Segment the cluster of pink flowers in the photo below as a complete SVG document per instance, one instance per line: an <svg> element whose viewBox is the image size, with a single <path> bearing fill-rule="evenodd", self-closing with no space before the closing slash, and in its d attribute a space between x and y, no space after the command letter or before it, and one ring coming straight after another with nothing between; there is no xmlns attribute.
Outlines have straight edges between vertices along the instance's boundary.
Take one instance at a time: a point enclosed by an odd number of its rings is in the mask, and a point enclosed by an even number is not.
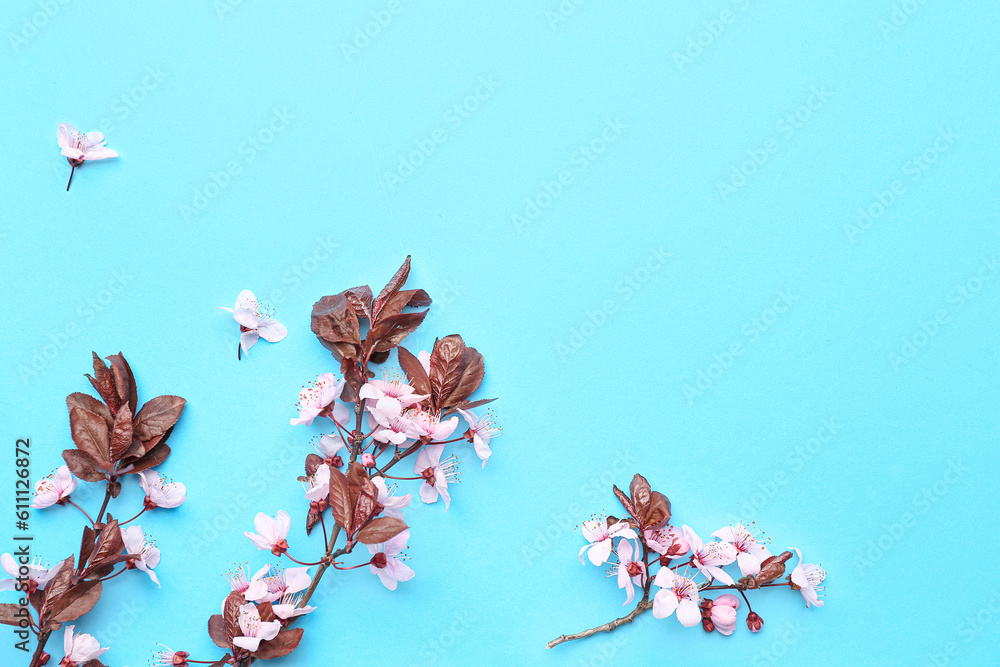
<svg viewBox="0 0 1000 667"><path fill-rule="evenodd" d="M777 581L785 574L785 563L793 556L790 550L773 556L761 534L752 527L740 523L715 531L708 542L687 525L672 526L669 500L664 495L651 490L644 477L637 474L631 483L629 496L614 486L614 493L626 510L627 517L601 516L582 522L581 531L587 543L578 554L582 564L586 558L595 566L611 565L608 575L616 577L619 589L625 590L625 607L634 601L637 588L643 597L627 620L649 609L657 619L675 616L685 628L700 625L707 631L730 635L735 629L742 598L747 608L746 624L751 631L758 632L764 627L761 617L750 608L746 592L768 587L786 587L800 593L807 607L824 606L820 596L826 574L819 566L804 562L799 549L793 549L799 561L785 581ZM577 635L563 636L549 643L549 647L600 631L611 631L620 624L610 623ZM705 593L728 590L739 594L725 593L712 599ZM740 572L736 579L732 570L734 566Z"/></svg>

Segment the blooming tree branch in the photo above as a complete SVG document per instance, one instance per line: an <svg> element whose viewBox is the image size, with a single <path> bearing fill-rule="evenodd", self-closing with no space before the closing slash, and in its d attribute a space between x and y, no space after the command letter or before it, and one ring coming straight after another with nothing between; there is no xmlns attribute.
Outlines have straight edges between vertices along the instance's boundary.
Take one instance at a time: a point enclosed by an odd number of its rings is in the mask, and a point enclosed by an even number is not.
<svg viewBox="0 0 1000 667"><path fill-rule="evenodd" d="M592 564L600 566L615 558L609 575L617 578L619 588L626 591L626 606L634 600L636 586L642 591L641 599L629 614L582 632L560 636L548 643L547 648L602 632L611 632L649 610L658 620L674 615L684 627L700 625L707 632L717 631L724 635L733 634L737 623L737 611L744 602L747 608L746 624L754 634L763 628L763 620L751 607L747 593L765 588L787 587L800 592L807 607L824 605L818 596L827 573L819 567L804 562L799 549L793 549L799 562L784 582L777 581L785 574L785 564L793 555L790 550L772 556L760 535L741 523L721 529L712 534L713 540L706 542L686 524L679 529L671 524L671 505L666 496L651 489L645 478L637 474L632 481L627 495L615 485L612 490L628 515L623 519L602 516L583 522L582 531L587 542L578 555L583 564L585 555ZM728 593L711 598L701 595L709 591L734 591L741 597ZM725 568L736 563L741 576L736 580ZM653 585L659 589L652 595Z"/></svg>

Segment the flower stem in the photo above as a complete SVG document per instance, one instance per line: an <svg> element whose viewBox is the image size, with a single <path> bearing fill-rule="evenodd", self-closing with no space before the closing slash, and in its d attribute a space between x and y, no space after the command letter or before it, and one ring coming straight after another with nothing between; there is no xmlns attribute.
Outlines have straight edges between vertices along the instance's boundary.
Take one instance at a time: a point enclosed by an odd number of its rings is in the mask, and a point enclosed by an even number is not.
<svg viewBox="0 0 1000 667"><path fill-rule="evenodd" d="M631 622L642 613L652 608L652 603L644 596L634 610L627 615L604 624L581 632L567 635L562 635L547 643L546 648L550 649L562 643L590 636L602 632L611 632L620 626Z"/></svg>
<svg viewBox="0 0 1000 667"><path fill-rule="evenodd" d="M70 189L71 184L75 173L76 166L72 165L71 171L71 175L66 189L67 193Z"/></svg>
<svg viewBox="0 0 1000 667"><path fill-rule="evenodd" d="M73 506L83 513L85 517L89 520L93 527L94 521L86 511L81 507L71 500L67 498L66 501L68 504Z"/></svg>
<svg viewBox="0 0 1000 667"><path fill-rule="evenodd" d="M44 630L39 635L37 647L29 665L29 667L37 667L40 663L41 657L44 651L44 647L51 633L49 630Z"/></svg>
<svg viewBox="0 0 1000 667"><path fill-rule="evenodd" d="M119 522L119 526L121 526L129 523L133 521L143 514L146 510L146 509L145 505L141 511L131 518L123 522Z"/></svg>

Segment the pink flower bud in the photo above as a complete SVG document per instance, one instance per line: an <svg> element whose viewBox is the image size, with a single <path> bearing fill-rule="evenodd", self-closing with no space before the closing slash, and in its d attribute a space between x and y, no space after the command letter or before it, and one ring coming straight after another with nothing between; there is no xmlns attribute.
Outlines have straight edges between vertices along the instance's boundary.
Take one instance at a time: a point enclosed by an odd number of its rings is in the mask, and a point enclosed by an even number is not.
<svg viewBox="0 0 1000 667"><path fill-rule="evenodd" d="M363 466L370 468L375 467L375 461L374 456L370 453L364 453L361 458L361 462Z"/></svg>
<svg viewBox="0 0 1000 667"><path fill-rule="evenodd" d="M763 625L763 621L759 615L754 612L750 612L748 615L746 620L748 628L753 632L756 633L760 631Z"/></svg>
<svg viewBox="0 0 1000 667"><path fill-rule="evenodd" d="M739 608L741 603L739 598L731 594L724 594L714 598L714 605L723 605L734 608L734 610Z"/></svg>

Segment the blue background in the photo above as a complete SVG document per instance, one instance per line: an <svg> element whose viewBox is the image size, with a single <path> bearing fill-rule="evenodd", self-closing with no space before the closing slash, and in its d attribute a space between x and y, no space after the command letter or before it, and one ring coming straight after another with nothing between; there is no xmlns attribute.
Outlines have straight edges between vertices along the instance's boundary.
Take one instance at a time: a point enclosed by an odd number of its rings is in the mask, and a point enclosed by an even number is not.
<svg viewBox="0 0 1000 667"><path fill-rule="evenodd" d="M329 577L293 666L347 655L360 664L518 663L571 665L682 659L690 664L981 664L996 661L1000 619L1000 579L991 563L1000 546L996 525L997 451L997 213L997 11L964 1L634 3L548 2L363 2L341 7L244 2L100 3L9 0L0 18L5 145L0 260L5 319L2 442L31 437L34 479L54 468L70 441L64 396L85 390L90 351L126 353L139 381L140 399L173 392L190 400L163 472L188 485L188 503L141 518L162 549L161 591L139 574L110 583L98 609L77 624L109 645L108 665L142 665L158 641L204 660L218 655L203 629L228 589L219 574L236 562L266 562L243 536L257 510L292 512L294 553L319 552L321 539L300 534L306 509L296 477L318 427L289 427L299 385L336 366L308 329L311 304L320 297L364 282L380 288L408 253L415 262L410 285L426 288L437 301L409 349L427 349L435 336L459 332L487 358L487 379L479 396L494 396L504 432L485 471L467 444L455 448L465 467L451 510L417 504L410 513L413 580L390 594L366 570ZM615 582L577 561L579 521L616 505L609 489L639 471L673 500L675 519L707 534L738 517L758 522L776 551L795 545L828 570L826 607L807 611L798 595L772 590L753 597L766 628L726 638L654 619L546 652L545 641L624 614ZM259 344L238 364L235 323L223 311L245 287L272 304L291 333L278 345ZM67 195L69 168L55 144L58 122L105 130L120 159L83 166ZM35 549L54 562L77 547L80 517L68 508L34 513ZM142 496L130 479L116 513L129 515ZM83 483L73 498L94 509L103 493ZM27 663L4 638L0 663Z"/></svg>

